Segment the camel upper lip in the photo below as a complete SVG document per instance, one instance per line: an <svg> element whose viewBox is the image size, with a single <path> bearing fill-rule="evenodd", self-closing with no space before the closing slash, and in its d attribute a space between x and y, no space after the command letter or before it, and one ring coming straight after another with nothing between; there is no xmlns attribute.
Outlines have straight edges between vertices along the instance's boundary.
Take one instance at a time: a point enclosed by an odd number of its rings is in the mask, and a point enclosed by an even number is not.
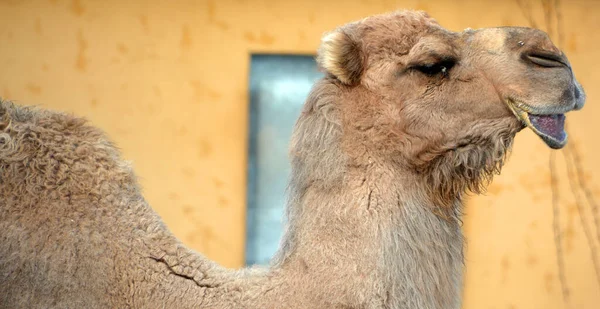
<svg viewBox="0 0 600 309"><path fill-rule="evenodd" d="M507 101L510 108L514 112L516 110L524 112L531 115L552 115L565 114L575 109L573 107L557 107L542 109L544 108L537 108L517 100L508 97Z"/></svg>

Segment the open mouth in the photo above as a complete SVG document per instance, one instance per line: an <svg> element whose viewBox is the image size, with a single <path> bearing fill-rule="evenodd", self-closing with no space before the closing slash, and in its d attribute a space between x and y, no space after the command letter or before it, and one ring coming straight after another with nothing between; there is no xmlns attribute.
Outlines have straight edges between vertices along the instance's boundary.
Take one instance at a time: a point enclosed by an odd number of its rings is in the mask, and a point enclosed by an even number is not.
<svg viewBox="0 0 600 309"><path fill-rule="evenodd" d="M566 118L564 114L537 114L528 112L524 106L509 99L508 101L508 105L513 112L523 123L537 134L551 149L559 149L565 146L567 141L567 134L564 129L565 119Z"/></svg>

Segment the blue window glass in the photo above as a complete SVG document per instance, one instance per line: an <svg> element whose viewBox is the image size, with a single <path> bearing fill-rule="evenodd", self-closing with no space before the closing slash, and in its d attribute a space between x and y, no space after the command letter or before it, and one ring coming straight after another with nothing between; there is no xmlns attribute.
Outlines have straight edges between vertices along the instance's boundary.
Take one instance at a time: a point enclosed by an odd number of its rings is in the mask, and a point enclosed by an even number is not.
<svg viewBox="0 0 600 309"><path fill-rule="evenodd" d="M267 264L278 248L283 229L287 185L290 169L288 157L288 147L293 127L311 87L323 74L318 71L314 56L288 55L260 55L251 55L250 80L250 120L247 216L246 265Z"/></svg>

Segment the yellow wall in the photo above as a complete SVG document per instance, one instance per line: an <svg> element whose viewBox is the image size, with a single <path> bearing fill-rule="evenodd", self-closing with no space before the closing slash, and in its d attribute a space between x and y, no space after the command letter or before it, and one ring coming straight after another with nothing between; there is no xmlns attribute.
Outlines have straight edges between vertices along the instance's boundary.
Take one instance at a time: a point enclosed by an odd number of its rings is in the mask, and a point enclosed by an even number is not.
<svg viewBox="0 0 600 309"><path fill-rule="evenodd" d="M73 112L85 116L104 129L122 148L126 157L133 161L148 200L171 228L185 243L229 267L243 265L249 53L254 52L314 53L323 32L351 20L397 8L423 8L451 30L502 25L529 25L517 3L530 4L537 25L545 28L543 8L538 0L502 1L351 1L347 0L261 1L242 0L198 1L132 1L0 0L0 96L26 104L35 104ZM487 196L472 197L466 210L465 229L469 241L464 308L563 308L553 239L548 164L549 151L532 133L524 132L517 139L514 153L502 176L497 178ZM560 10L564 32L564 47L589 96L586 111L569 116L571 143L577 146L586 167L586 178L597 197L600 192L597 182L600 166L592 157L599 150L596 141L598 107L594 104L599 95L600 66L596 58L600 42L599 1L563 1ZM572 308L599 308L600 295L578 211L566 177L564 156L558 153L561 195L560 209L567 280ZM593 227L587 205L587 224Z"/></svg>

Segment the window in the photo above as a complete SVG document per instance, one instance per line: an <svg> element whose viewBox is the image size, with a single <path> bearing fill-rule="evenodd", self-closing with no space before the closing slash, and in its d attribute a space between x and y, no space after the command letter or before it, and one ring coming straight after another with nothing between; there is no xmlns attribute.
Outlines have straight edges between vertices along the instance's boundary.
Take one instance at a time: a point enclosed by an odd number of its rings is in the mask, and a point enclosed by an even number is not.
<svg viewBox="0 0 600 309"><path fill-rule="evenodd" d="M318 71L314 56L278 55L252 55L250 70L250 120L247 216L246 265L267 264L278 248L284 225L284 211L286 204L286 193L290 167L288 156L288 145L294 125L313 84L324 75Z"/></svg>

